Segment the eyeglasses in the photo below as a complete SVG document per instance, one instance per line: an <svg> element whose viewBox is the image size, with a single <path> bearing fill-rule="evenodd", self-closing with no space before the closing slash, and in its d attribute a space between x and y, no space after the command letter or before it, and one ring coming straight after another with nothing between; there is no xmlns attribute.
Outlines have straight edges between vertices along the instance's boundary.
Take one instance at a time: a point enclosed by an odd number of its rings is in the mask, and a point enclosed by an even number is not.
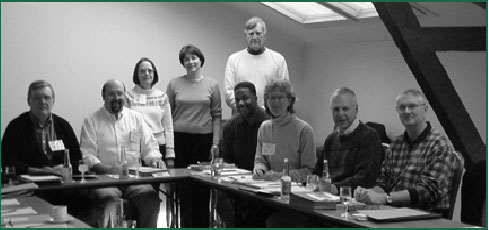
<svg viewBox="0 0 489 230"><path fill-rule="evenodd" d="M53 101L53 97L51 96L35 96L30 98L37 102L40 102L45 101L49 102Z"/></svg>
<svg viewBox="0 0 489 230"><path fill-rule="evenodd" d="M425 105L427 104L419 104L411 103L409 104L401 104L397 106L396 105L396 110L399 111L405 111L407 107L410 111L411 111L419 109L420 107Z"/></svg>
<svg viewBox="0 0 489 230"><path fill-rule="evenodd" d="M142 74L146 73L147 71L150 75L151 74L154 72L153 69L140 69L139 73L140 72Z"/></svg>

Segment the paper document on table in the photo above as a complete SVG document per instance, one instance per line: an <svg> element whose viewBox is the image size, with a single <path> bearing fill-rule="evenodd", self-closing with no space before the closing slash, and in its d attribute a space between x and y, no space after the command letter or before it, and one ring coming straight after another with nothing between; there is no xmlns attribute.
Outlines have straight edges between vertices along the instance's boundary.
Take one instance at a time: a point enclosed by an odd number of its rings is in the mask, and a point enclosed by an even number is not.
<svg viewBox="0 0 489 230"><path fill-rule="evenodd" d="M272 186L259 189L260 192L275 193L280 193L281 191L281 185L278 187L274 185L272 185ZM311 191L307 189L303 186L300 186L296 184L292 184L291 187L291 192L306 192Z"/></svg>
<svg viewBox="0 0 489 230"><path fill-rule="evenodd" d="M336 196L331 194L327 192L317 192L315 193L308 193L306 194L307 196L312 198L316 200L322 201L326 200L335 201L340 201L340 200L339 196Z"/></svg>
<svg viewBox="0 0 489 230"><path fill-rule="evenodd" d="M152 177L169 177L170 175L168 171L164 171L166 172L160 172L154 173L153 172Z"/></svg>
<svg viewBox="0 0 489 230"><path fill-rule="evenodd" d="M37 184L33 183L22 183L24 184L13 185L7 186L9 187L4 187L1 189L1 193L2 195L5 194L20 191L36 190L39 186Z"/></svg>
<svg viewBox="0 0 489 230"><path fill-rule="evenodd" d="M387 221L404 220L415 219L436 218L441 216L438 214L428 212L424 211L406 208L405 208L400 209L378 210L359 210L358 212L365 214L370 218L375 220L382 221Z"/></svg>
<svg viewBox="0 0 489 230"><path fill-rule="evenodd" d="M227 176L238 175L247 174L251 174L251 171L243 169L238 169L234 168L236 169L223 169L223 171L219 174L222 176Z"/></svg>
<svg viewBox="0 0 489 230"><path fill-rule="evenodd" d="M25 208L21 208L13 210L2 210L1 214L2 218L10 216L20 215L24 215L37 214L37 212L30 207L23 207Z"/></svg>
<svg viewBox="0 0 489 230"><path fill-rule="evenodd" d="M22 175L18 178L22 181L31 182L60 182L64 179L63 178L59 176L49 175L41 176L43 175Z"/></svg>
<svg viewBox="0 0 489 230"><path fill-rule="evenodd" d="M15 199L3 199L1 200L1 204L2 208L4 206L16 205L20 205L19 201L18 200L14 198Z"/></svg>

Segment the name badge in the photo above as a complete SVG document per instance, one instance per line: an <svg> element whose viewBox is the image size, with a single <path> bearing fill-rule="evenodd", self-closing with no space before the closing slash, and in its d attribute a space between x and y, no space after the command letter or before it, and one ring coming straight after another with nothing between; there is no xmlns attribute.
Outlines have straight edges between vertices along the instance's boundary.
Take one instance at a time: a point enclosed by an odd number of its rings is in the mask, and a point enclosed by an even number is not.
<svg viewBox="0 0 489 230"><path fill-rule="evenodd" d="M146 94L139 94L137 98L136 96L136 103L139 104L146 104L147 98Z"/></svg>
<svg viewBox="0 0 489 230"><path fill-rule="evenodd" d="M56 140L54 141L49 141L48 144L52 151L55 151L64 150L65 148L64 144L62 140Z"/></svg>
<svg viewBox="0 0 489 230"><path fill-rule="evenodd" d="M262 150L262 155L268 155L273 156L275 151L275 144L273 143L263 143Z"/></svg>

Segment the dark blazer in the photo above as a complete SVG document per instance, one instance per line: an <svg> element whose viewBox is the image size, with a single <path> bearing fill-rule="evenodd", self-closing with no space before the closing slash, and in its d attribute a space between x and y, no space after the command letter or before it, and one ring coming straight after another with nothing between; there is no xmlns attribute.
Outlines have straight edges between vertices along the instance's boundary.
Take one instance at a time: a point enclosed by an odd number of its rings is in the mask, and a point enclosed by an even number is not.
<svg viewBox="0 0 489 230"><path fill-rule="evenodd" d="M36 137L35 130L30 119L29 112L25 112L10 122L6 129L1 142L1 158L2 168L9 164L15 166L18 174L26 174L29 166L30 167L40 168L50 166L49 160L36 143ZM56 134L58 140L63 140L65 148L70 149L70 159L73 169L73 174L78 174L78 161L82 159L79 143L70 124L65 120L55 114L52 114L53 122ZM53 164L61 164L63 161L63 157L56 154L52 157Z"/></svg>

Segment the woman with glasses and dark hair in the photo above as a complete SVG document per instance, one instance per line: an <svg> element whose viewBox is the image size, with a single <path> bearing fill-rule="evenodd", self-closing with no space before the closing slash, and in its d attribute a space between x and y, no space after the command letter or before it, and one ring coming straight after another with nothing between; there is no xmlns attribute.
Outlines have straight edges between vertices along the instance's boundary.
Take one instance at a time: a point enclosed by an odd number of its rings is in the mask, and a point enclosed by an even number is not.
<svg viewBox="0 0 489 230"><path fill-rule="evenodd" d="M158 72L153 62L148 58L142 58L136 63L133 74L133 81L135 85L133 89L127 91L128 106L134 110L138 111L143 115L144 119L151 129L159 144L159 149L161 154L165 159L167 167L172 168L174 167L175 152L174 149L174 142L173 125L169 100L166 93L152 87L159 81Z"/></svg>
<svg viewBox="0 0 489 230"><path fill-rule="evenodd" d="M263 122L257 134L257 145L254 168L254 176L268 180L277 180L281 178L284 158L288 158L290 171L289 171L292 181L302 183L306 181L306 177L311 174L316 162L316 151L312 127L306 122L298 118L295 114L293 107L296 101L296 97L289 82L281 80L271 82L266 85L264 94L266 111L270 114L272 119Z"/></svg>

